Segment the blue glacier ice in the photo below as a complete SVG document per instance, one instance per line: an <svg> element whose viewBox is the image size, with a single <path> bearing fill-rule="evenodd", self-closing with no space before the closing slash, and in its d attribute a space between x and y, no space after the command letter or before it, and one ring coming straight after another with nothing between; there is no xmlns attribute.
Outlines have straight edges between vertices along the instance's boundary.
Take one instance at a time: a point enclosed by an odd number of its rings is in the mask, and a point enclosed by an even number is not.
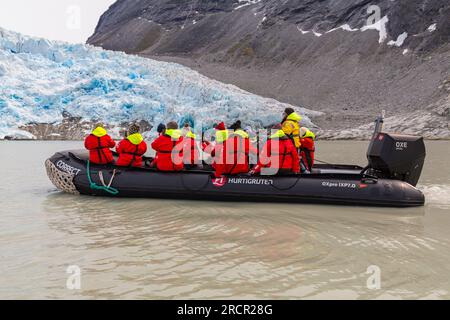
<svg viewBox="0 0 450 320"><path fill-rule="evenodd" d="M180 121L184 116L210 127L219 121L230 123L239 118L246 125L258 127L270 125L280 120L281 111L290 105L249 93L234 86L212 80L190 69L177 64L161 62L117 52L113 52L86 45L50 41L26 36L0 28L0 137L22 133L26 138L28 134L17 129L21 126L30 123L60 123L63 119L63 112L88 120L101 121L113 125L136 120L145 120L154 125L171 120ZM320 113L301 108L297 108L304 116L304 125L313 126L309 118Z"/></svg>

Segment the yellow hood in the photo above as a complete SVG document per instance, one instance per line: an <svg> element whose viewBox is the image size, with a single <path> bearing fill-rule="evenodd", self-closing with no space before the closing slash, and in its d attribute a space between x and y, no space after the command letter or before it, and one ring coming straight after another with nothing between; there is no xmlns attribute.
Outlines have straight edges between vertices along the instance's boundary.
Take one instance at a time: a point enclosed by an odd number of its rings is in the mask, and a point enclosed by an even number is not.
<svg viewBox="0 0 450 320"><path fill-rule="evenodd" d="M100 138L107 135L107 131L103 128L102 127L98 127L92 131L92 135L96 136L96 137Z"/></svg>
<svg viewBox="0 0 450 320"><path fill-rule="evenodd" d="M312 138L310 139L315 140L316 138L315 134L310 130L306 128L301 130L301 138Z"/></svg>
<svg viewBox="0 0 450 320"><path fill-rule="evenodd" d="M238 135L244 139L248 139L249 137L249 136L245 131L241 130L237 130L233 133L237 135Z"/></svg>
<svg viewBox="0 0 450 320"><path fill-rule="evenodd" d="M229 135L228 130L219 130L217 131L216 132L216 142L218 143L222 143L226 141L228 139Z"/></svg>
<svg viewBox="0 0 450 320"><path fill-rule="evenodd" d="M270 139L279 139L286 136L286 135L283 130L278 130L277 132L270 137Z"/></svg>
<svg viewBox="0 0 450 320"><path fill-rule="evenodd" d="M137 133L133 134L127 137L127 138L131 143L135 145L139 145L144 140L141 134Z"/></svg>
<svg viewBox="0 0 450 320"><path fill-rule="evenodd" d="M169 129L167 130L166 130L165 134L172 138L172 139L177 140L182 136L182 131L178 129Z"/></svg>
<svg viewBox="0 0 450 320"><path fill-rule="evenodd" d="M191 132L193 131L190 131L186 133L186 137L189 138L196 140L194 139L196 139L196 135L193 133Z"/></svg>
<svg viewBox="0 0 450 320"><path fill-rule="evenodd" d="M302 119L302 117L298 114L295 112L291 114L287 117L287 120L295 121L296 122L300 122Z"/></svg>

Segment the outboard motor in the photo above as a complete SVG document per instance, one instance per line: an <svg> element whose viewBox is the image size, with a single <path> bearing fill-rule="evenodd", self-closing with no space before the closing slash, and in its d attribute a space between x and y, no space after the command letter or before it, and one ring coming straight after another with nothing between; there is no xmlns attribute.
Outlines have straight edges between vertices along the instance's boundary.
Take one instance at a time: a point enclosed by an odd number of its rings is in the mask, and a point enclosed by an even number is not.
<svg viewBox="0 0 450 320"><path fill-rule="evenodd" d="M368 169L372 175L381 178L394 179L404 181L416 187L421 175L426 155L426 151L424 141L422 137L409 136L405 135L389 134L382 132L383 117L377 119L377 123L375 132L368 150L367 157L369 162Z"/></svg>

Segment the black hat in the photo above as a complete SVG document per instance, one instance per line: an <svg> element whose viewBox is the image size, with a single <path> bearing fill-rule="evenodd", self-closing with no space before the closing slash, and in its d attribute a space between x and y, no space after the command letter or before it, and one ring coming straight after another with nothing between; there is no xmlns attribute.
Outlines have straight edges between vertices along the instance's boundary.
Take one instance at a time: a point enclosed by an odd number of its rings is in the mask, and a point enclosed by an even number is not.
<svg viewBox="0 0 450 320"><path fill-rule="evenodd" d="M165 129L166 131L166 127L165 124L161 123L162 124L159 124L157 128L157 131L160 135Z"/></svg>
<svg viewBox="0 0 450 320"><path fill-rule="evenodd" d="M284 112L288 115L289 115L295 112L295 110L294 109L289 107L290 108L286 108Z"/></svg>
<svg viewBox="0 0 450 320"><path fill-rule="evenodd" d="M242 124L240 120L237 120L234 124L230 126L231 131L232 130L236 130L235 131L242 128Z"/></svg>

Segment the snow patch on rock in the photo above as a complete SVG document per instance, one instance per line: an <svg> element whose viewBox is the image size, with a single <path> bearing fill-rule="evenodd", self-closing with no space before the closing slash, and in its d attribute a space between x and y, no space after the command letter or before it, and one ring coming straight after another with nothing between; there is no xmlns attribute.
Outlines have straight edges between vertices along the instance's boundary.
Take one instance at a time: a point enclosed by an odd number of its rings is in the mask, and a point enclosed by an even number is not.
<svg viewBox="0 0 450 320"><path fill-rule="evenodd" d="M388 20L389 22L388 16L384 16L383 18L371 25L367 25L360 29L363 32L367 30L377 30L379 33L379 44L384 43L388 36L387 30L387 26Z"/></svg>
<svg viewBox="0 0 450 320"><path fill-rule="evenodd" d="M306 34L310 33L310 31L304 30L300 28L302 27L298 26L297 25L297 30L301 32L302 34Z"/></svg>
<svg viewBox="0 0 450 320"><path fill-rule="evenodd" d="M363 32L367 30L377 30L379 33L379 44L384 43L388 37L387 26L388 20L389 22L388 16L384 16L384 17L375 23L371 25L367 25L359 29L357 28L352 28L349 24L345 24L341 26L330 30L324 33L327 34L338 30L342 30L350 32L354 32L359 31ZM317 37L321 37L323 34L318 32L314 30L304 30L297 24L297 29L303 34L307 34L311 32ZM403 39L403 34L401 35L402 43L407 38Z"/></svg>
<svg viewBox="0 0 450 320"><path fill-rule="evenodd" d="M314 31L313 30L313 34L317 37L321 37L323 35L321 33Z"/></svg>
<svg viewBox="0 0 450 320"><path fill-rule="evenodd" d="M430 25L427 30L430 32L433 32L437 30L437 24L435 23L431 25Z"/></svg>
<svg viewBox="0 0 450 320"><path fill-rule="evenodd" d="M401 47L404 43L408 36L408 34L409 33L405 32L398 36L398 37L396 41L392 40L388 42L388 45L393 46Z"/></svg>
<svg viewBox="0 0 450 320"><path fill-rule="evenodd" d="M233 10L238 10L244 7L246 7L261 2L261 0L238 0L238 6Z"/></svg>
<svg viewBox="0 0 450 320"><path fill-rule="evenodd" d="M341 29L342 30L352 32L360 31L361 30L357 28L355 29L351 28L351 26L347 24L346 24L344 25L343 25L337 28L332 29L326 32L326 33L330 33Z"/></svg>
<svg viewBox="0 0 450 320"><path fill-rule="evenodd" d="M297 30L301 32L303 34L307 34L311 33L315 36L317 37L321 37L323 34L318 32L314 30L305 30L301 29L301 27L297 25Z"/></svg>

